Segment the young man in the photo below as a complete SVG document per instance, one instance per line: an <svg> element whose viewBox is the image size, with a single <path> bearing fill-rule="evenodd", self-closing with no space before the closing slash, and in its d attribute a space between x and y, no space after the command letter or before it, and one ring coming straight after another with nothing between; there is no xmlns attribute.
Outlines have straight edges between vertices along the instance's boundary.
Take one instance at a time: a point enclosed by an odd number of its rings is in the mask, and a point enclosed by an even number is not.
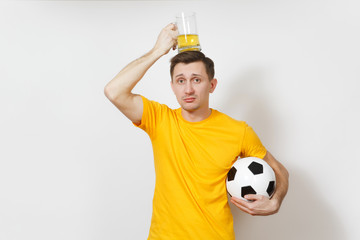
<svg viewBox="0 0 360 240"><path fill-rule="evenodd" d="M268 162L275 172L277 181L277 188L271 199L258 195L247 195L246 198L252 201L246 201L232 197L231 202L243 211L252 215L269 215L277 212L288 190L288 172L264 147L254 131L244 122L235 120L224 114L209 107L209 95L216 89L217 81L214 77L214 66L213 61L200 52L186 52L176 55L171 61L171 87L181 107L174 110L162 104L149 100L142 96L131 93L133 88L151 66L162 56L168 53L171 48L175 49L177 32L175 25L169 24L161 32L153 49L142 57L130 63L105 86L105 94L118 109L137 126L147 132L152 142L154 157L156 177L155 190L153 202L153 212L149 236L150 240L202 239L211 240L234 240L233 220L228 202L225 181L228 172L238 156L245 157L253 156L261 158Z"/></svg>

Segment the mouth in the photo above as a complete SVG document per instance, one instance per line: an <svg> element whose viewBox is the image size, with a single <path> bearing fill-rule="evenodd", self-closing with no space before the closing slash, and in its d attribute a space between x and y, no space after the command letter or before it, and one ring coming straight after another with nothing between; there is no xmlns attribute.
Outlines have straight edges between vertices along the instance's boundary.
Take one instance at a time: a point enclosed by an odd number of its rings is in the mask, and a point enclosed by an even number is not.
<svg viewBox="0 0 360 240"><path fill-rule="evenodd" d="M187 97L183 98L183 101L187 103L191 103L195 101L196 98L194 97Z"/></svg>

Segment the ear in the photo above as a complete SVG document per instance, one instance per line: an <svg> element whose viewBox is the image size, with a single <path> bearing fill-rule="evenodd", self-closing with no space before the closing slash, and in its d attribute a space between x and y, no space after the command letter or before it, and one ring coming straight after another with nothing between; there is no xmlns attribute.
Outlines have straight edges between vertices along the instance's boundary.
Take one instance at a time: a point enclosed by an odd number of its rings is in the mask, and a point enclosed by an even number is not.
<svg viewBox="0 0 360 240"><path fill-rule="evenodd" d="M176 93L174 91L174 87L173 80L171 80L170 83L173 93Z"/></svg>
<svg viewBox="0 0 360 240"><path fill-rule="evenodd" d="M212 93L213 93L217 85L217 79L215 78L211 80L210 83L210 88L209 92Z"/></svg>

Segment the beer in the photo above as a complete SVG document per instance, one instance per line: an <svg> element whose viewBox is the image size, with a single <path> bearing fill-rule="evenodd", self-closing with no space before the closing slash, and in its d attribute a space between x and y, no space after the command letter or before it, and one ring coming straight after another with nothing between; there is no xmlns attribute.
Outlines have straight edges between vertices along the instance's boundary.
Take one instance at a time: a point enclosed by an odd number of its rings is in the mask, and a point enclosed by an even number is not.
<svg viewBox="0 0 360 240"><path fill-rule="evenodd" d="M179 52L188 51L199 51L201 50L199 40L199 38L197 34L185 34L183 35L179 35L177 39L178 39L178 50Z"/></svg>

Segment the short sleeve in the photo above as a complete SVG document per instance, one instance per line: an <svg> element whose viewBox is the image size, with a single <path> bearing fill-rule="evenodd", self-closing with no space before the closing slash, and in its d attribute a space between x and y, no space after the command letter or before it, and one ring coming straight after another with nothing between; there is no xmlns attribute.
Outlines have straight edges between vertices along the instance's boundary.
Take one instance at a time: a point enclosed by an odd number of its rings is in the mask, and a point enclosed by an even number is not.
<svg viewBox="0 0 360 240"><path fill-rule="evenodd" d="M140 124L137 124L133 123L135 126L140 128L143 130L151 137L155 134L155 130L156 128L159 124L162 118L162 114L164 113L164 109L166 106L155 101L152 101L143 96L141 96L143 101L143 111L141 120Z"/></svg>
<svg viewBox="0 0 360 240"><path fill-rule="evenodd" d="M257 157L263 159L265 156L267 151L266 149L261 142L259 138L255 132L250 126L246 125L246 127L242 144L242 147L240 153L240 157Z"/></svg>

